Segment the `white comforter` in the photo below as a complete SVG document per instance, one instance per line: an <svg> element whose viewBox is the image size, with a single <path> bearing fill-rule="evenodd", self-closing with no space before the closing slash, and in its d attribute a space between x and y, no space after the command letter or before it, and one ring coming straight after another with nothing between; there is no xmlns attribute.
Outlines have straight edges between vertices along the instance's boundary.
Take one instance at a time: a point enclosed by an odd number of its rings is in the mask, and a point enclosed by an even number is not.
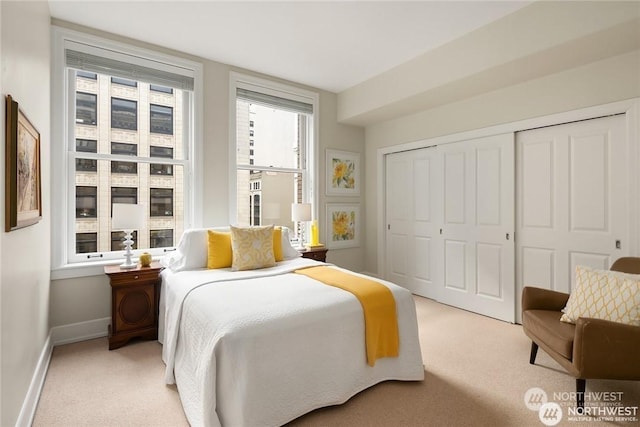
<svg viewBox="0 0 640 427"><path fill-rule="evenodd" d="M187 418L192 426L274 426L281 425L317 408L344 402L360 391L383 380L423 380L424 373L420 351L414 302L410 293L405 289L387 282L381 281L391 289L396 300L400 338L400 357L379 359L373 368L367 365L364 338L364 322L361 305L351 293L290 272L301 267L322 264L305 258L297 258L266 269L244 272L232 272L228 269L186 271L178 273L164 270L161 300L159 340L163 343L163 359L166 364L166 383L176 383Z"/></svg>

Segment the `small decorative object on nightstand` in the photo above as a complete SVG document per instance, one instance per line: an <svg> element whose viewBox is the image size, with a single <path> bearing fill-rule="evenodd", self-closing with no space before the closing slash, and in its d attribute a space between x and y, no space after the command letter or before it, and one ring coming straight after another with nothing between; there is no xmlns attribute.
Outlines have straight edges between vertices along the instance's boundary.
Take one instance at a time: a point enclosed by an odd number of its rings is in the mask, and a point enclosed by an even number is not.
<svg viewBox="0 0 640 427"><path fill-rule="evenodd" d="M327 247L321 246L316 247L309 247L299 250L301 253L303 258L307 258L312 259L323 262L326 262L326 255L328 251Z"/></svg>
<svg viewBox="0 0 640 427"><path fill-rule="evenodd" d="M109 350L116 349L124 345L132 338L157 339L158 333L158 316L160 272L162 268L158 262L152 262L149 267L137 267L124 269L117 265L113 266L105 266L104 271L109 276L112 293L112 320L109 329Z"/></svg>

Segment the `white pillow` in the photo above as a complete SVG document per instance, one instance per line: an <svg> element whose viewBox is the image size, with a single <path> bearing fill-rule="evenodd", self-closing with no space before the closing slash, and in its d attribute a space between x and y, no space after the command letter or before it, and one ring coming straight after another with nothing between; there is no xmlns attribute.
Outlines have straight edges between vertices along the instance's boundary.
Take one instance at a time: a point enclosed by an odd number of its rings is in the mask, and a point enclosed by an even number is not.
<svg viewBox="0 0 640 427"><path fill-rule="evenodd" d="M175 272L203 268L207 268L208 258L208 230L223 231L229 231L229 226L221 227L201 228L185 230L175 251L163 257L160 261L163 266L170 269Z"/></svg>
<svg viewBox="0 0 640 427"><path fill-rule="evenodd" d="M282 232L282 252L284 260L293 259L301 256L301 253L292 246L290 240L290 234L289 236L290 228L283 226L281 226Z"/></svg>
<svg viewBox="0 0 640 427"><path fill-rule="evenodd" d="M191 270L203 268L207 268L208 258L208 230L230 232L230 226L223 226L221 227L198 228L185 230L175 251L164 256L160 261L161 265L175 272L186 270ZM282 227L282 238L281 238L283 258L286 260L302 256L296 249L292 247L289 238L289 229L286 227Z"/></svg>

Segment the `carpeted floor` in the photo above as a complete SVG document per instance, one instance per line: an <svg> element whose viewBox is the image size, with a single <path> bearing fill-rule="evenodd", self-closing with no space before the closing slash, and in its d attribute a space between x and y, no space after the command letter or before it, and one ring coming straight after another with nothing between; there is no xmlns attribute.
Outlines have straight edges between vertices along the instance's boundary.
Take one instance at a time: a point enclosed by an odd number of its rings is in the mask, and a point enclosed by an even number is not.
<svg viewBox="0 0 640 427"><path fill-rule="evenodd" d="M528 389L538 387L545 391L549 400L557 402L564 411L560 426L639 425L631 421L608 421L601 419L570 419L568 409L575 402L565 394L575 391L575 381L541 350L534 367L528 363L530 344L519 325L513 325L440 304L424 298L415 297L426 380L419 382L384 382L360 393L342 405L319 409L290 422L290 426L515 426L544 427L536 412L526 408L524 396ZM164 365L161 359L161 347L157 342L139 341L109 352L106 338L55 347L33 426L111 426L188 426L176 388L163 385ZM631 410L640 405L640 382L587 380L587 392L605 391L621 393L614 403ZM640 420L640 409L634 416Z"/></svg>

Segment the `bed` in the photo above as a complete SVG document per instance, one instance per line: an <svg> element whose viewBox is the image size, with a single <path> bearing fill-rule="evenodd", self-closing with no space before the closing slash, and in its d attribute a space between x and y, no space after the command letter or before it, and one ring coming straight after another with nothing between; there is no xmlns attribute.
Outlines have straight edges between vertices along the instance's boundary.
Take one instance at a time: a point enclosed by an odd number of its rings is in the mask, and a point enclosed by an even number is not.
<svg viewBox="0 0 640 427"><path fill-rule="evenodd" d="M279 426L320 407L343 403L357 393L379 382L389 380L423 380L424 372L420 350L414 301L407 290L386 281L378 280L391 291L396 303L400 356L377 359L373 367L368 364L365 350L363 308L353 294L294 272L301 269L328 264L300 257L290 246L284 250L290 255L270 268L234 272L231 268L208 269L201 264L206 257L206 229L186 231L177 250L165 264L169 266L162 273L159 340L163 345L163 359L166 365L165 383L176 384L189 423L194 426ZM288 237L283 233L283 247L288 246Z"/></svg>

